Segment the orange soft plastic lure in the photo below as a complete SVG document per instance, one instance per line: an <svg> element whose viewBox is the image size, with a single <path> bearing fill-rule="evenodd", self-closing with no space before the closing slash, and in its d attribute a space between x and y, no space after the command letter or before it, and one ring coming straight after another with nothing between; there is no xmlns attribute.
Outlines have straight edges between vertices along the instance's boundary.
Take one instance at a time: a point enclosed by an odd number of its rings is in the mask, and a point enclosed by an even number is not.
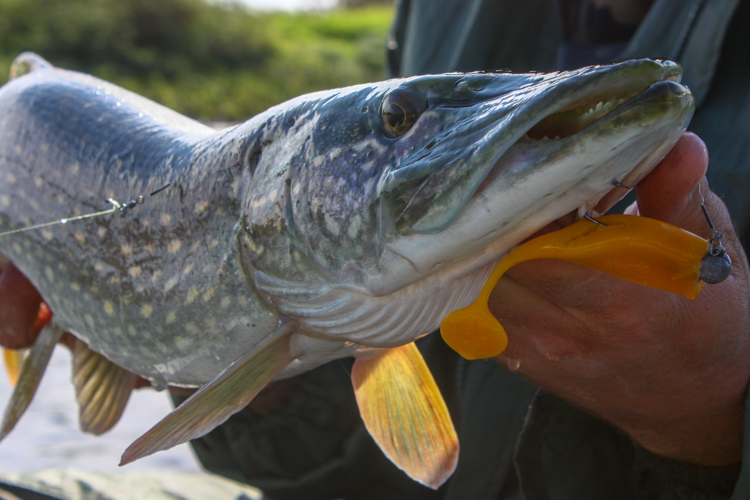
<svg viewBox="0 0 750 500"><path fill-rule="evenodd" d="M503 328L488 308L489 296L502 275L515 264L534 259L556 259L575 263L585 267L601 271L628 281L683 295L691 299L696 297L705 283L699 279L702 261L709 251L709 241L670 224L644 217L613 214L598 218L599 224L584 219L563 229L540 236L517 247L498 264L476 300L471 305L453 312L442 320L441 333L447 344L465 358L472 360L497 356L505 350L508 340Z"/></svg>

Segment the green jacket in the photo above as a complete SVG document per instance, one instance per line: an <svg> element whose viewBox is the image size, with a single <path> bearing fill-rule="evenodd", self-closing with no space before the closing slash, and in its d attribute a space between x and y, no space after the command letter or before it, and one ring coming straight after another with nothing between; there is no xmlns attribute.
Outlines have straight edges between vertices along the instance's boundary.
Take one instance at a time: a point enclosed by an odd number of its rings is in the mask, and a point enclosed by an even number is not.
<svg viewBox="0 0 750 500"><path fill-rule="evenodd" d="M302 376L288 405L276 415L263 417L246 408L203 439L192 442L196 453L208 470L261 488L270 498L429 499L457 500L511 498L543 499L720 498L750 499L750 437L746 438L742 468L703 469L661 459L636 446L629 438L607 424L544 392L494 361L467 362L448 349L434 334L418 343L449 405L462 444L458 467L451 479L436 493L412 481L385 459L362 426L352 392L348 362L336 361ZM750 32L744 24L750 17L750 0L657 0L619 58L646 56L678 60L684 67L684 80L699 98L700 106L690 127L707 143L711 157L708 182L724 198L745 238L750 216L748 190L750 151ZM401 0L388 51L391 72L398 75L496 69L553 71L564 33L558 4L551 0Z"/></svg>

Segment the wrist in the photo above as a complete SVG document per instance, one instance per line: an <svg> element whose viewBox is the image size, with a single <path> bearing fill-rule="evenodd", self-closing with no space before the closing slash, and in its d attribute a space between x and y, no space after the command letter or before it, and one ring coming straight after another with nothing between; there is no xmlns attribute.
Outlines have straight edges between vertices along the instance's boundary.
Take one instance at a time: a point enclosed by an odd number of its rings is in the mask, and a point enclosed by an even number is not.
<svg viewBox="0 0 750 500"><path fill-rule="evenodd" d="M658 401L643 401L631 411L614 413L607 419L624 431L638 444L655 455L686 463L710 467L721 467L740 463L742 459L748 377L745 365L723 372L727 375L716 380L713 389L710 383L695 383L687 381L670 396L666 395ZM685 393L680 395L680 389Z"/></svg>

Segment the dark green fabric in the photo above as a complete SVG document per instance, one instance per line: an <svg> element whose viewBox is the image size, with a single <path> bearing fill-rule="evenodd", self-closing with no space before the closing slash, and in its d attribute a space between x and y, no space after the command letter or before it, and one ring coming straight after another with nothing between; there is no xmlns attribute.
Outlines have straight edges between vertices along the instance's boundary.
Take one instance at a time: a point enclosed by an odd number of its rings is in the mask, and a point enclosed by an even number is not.
<svg viewBox="0 0 750 500"><path fill-rule="evenodd" d="M335 362L300 377L300 386L286 409L276 416L261 418L246 409L193 445L207 469L260 487L272 498L427 499L460 500L504 498L555 499L728 498L739 468L708 469L688 466L651 456L615 429L551 395L540 393L529 383L493 361L466 362L449 350L436 335L418 343L449 405L462 445L457 472L437 493L412 482L385 459L364 430L356 409L346 363ZM711 187L723 196L746 243L750 214L747 186L750 163L750 32L745 25L750 16L750 0L657 0L620 57L663 57L677 60L685 67L684 79L702 102L690 127L707 143L711 157L708 176ZM549 0L401 0L388 47L389 70L395 75L500 69L554 71L560 45L566 42L559 3ZM733 500L750 499L750 434L745 439L744 458Z"/></svg>
<svg viewBox="0 0 750 500"><path fill-rule="evenodd" d="M554 498L566 499L603 498L617 500L632 498L630 488L630 475L633 464L633 446L627 438L604 423L549 394L540 392L534 401L521 437L515 460L525 498L532 500L550 498L554 493Z"/></svg>
<svg viewBox="0 0 750 500"><path fill-rule="evenodd" d="M553 499L601 499L624 500L629 499L692 500L727 499L731 496L740 471L739 466L709 468L685 464L657 456L638 446L622 433L603 422L552 395L540 392L533 403L519 442L515 462L519 475L524 498L531 500Z"/></svg>

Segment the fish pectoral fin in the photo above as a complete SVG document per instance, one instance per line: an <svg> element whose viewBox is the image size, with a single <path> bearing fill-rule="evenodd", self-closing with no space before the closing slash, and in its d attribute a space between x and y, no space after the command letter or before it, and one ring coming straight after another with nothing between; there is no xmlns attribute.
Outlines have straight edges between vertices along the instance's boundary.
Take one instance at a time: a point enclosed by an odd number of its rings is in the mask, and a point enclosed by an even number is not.
<svg viewBox="0 0 750 500"><path fill-rule="evenodd" d="M23 361L18 379L5 410L2 423L0 427L0 441L9 434L29 405L37 389L55 346L62 337L63 333L60 329L48 325L42 329L39 335Z"/></svg>
<svg viewBox="0 0 750 500"><path fill-rule="evenodd" d="M356 359L352 371L352 380L361 415L367 429L384 454L398 467L413 479L435 490L448 479L456 468L459 449L458 439L446 405L428 367L414 343L396 348L389 349L383 353L368 359Z"/></svg>
<svg viewBox="0 0 750 500"><path fill-rule="evenodd" d="M73 350L73 381L79 409L79 426L83 432L99 435L111 429L119 420L138 379L136 375L125 370L89 348L85 342L76 339Z"/></svg>
<svg viewBox="0 0 750 500"><path fill-rule="evenodd" d="M248 351L174 410L147 432L130 445L123 455L120 464L122 466L143 457L205 435L224 422L232 415L241 410L279 373L292 362L295 356L290 340L290 323L283 323L266 339Z"/></svg>

